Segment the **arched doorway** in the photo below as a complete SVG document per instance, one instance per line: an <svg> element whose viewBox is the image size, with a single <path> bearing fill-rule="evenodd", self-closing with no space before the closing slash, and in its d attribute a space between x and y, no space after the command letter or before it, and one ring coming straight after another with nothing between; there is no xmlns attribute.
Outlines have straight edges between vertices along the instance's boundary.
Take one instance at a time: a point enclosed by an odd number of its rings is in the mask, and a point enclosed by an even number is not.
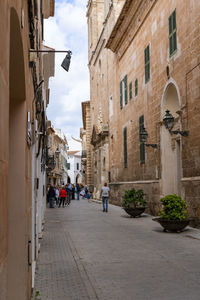
<svg viewBox="0 0 200 300"><path fill-rule="evenodd" d="M172 133L166 128L163 123L160 130L161 138L161 167L162 189L162 196L169 194L174 194L172 193L180 194L181 192L180 186L181 174L181 148L180 137ZM178 125L180 128L180 122L181 122L179 114L181 104L179 90L175 82L171 79L166 85L163 96L162 102L161 115L161 119L163 119L166 110L168 109L174 117L176 126Z"/></svg>
<svg viewBox="0 0 200 300"><path fill-rule="evenodd" d="M14 8L11 8L10 13L10 50L9 73L9 170L8 193L8 299L27 299L27 270L28 266L27 259L27 246L28 242L27 233L26 206L26 192L25 180L26 176L25 171L25 161L26 155L25 151L26 147L26 117L25 94L25 84L24 61L23 48L21 36L19 19L17 13Z"/></svg>
<svg viewBox="0 0 200 300"><path fill-rule="evenodd" d="M76 184L79 183L77 184L81 184L81 180L82 182L80 174L77 174L76 179Z"/></svg>

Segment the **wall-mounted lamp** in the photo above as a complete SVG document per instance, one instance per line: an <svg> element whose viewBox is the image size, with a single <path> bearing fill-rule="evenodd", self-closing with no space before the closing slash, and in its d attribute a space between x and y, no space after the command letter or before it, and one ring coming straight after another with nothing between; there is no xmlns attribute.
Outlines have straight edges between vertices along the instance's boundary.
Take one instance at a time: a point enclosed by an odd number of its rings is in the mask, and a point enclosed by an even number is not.
<svg viewBox="0 0 200 300"><path fill-rule="evenodd" d="M72 51L68 50L64 51L66 50L40 50L30 49L29 52L32 53L67 53L67 54L62 63L61 66L68 72L70 64L71 59Z"/></svg>
<svg viewBox="0 0 200 300"><path fill-rule="evenodd" d="M166 128L167 129L171 130L173 128L174 124L174 118L168 109L167 111L166 109L166 113L163 119L164 124Z"/></svg>
<svg viewBox="0 0 200 300"><path fill-rule="evenodd" d="M158 145L156 144L148 144L146 143L148 136L148 134L144 126L143 128L140 132L140 141L146 145L144 146L155 148L153 149L157 149L158 147Z"/></svg>
<svg viewBox="0 0 200 300"><path fill-rule="evenodd" d="M58 148L57 148L55 152L56 159L57 158L58 158L60 154L60 152Z"/></svg>
<svg viewBox="0 0 200 300"><path fill-rule="evenodd" d="M173 129L174 123L174 118L168 109L167 111L166 109L166 113L163 119L163 121L165 125L166 129L167 129L173 133L174 134L179 134L186 137L187 135L188 137L189 132L187 131L183 131L177 130L171 131L172 127Z"/></svg>

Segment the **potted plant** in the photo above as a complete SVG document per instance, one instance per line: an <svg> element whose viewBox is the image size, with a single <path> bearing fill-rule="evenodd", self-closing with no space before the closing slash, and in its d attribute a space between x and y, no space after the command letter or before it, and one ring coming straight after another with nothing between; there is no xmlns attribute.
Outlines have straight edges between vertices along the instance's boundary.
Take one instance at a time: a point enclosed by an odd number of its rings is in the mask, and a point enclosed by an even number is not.
<svg viewBox="0 0 200 300"><path fill-rule="evenodd" d="M172 195L167 195L160 200L162 204L163 208L159 211L159 215L160 217L152 219L155 221L159 222L164 229L165 233L167 231L179 232L183 230L189 223L190 219L189 221L187 210L187 206L184 200L179 196L175 194L170 194Z"/></svg>
<svg viewBox="0 0 200 300"><path fill-rule="evenodd" d="M129 190L126 190L123 199L122 206L125 211L130 215L133 217L139 216L140 215L145 211L146 205L146 201L144 198L145 195L142 189L139 189L137 190L133 188Z"/></svg>

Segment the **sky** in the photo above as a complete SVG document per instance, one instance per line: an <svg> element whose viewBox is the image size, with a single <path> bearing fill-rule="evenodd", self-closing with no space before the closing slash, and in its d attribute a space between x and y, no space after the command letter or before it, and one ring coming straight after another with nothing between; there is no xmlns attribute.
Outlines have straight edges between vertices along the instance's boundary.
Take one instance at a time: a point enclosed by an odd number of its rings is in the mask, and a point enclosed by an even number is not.
<svg viewBox="0 0 200 300"><path fill-rule="evenodd" d="M89 100L89 83L88 58L87 45L88 47L87 36L87 30L86 7L88 0L55 0L55 15L45 20L44 27L44 44L57 50L72 50L72 56L69 72L66 72L61 66L61 64L66 54L67 53L59 53L55 54L55 76L51 78L49 83L50 91L50 102L48 106L47 113L48 119L51 120L52 124L55 128L60 128L66 136L71 150L80 149L80 143L75 143L71 138L71 136L80 139L80 129L82 126L82 119L81 102Z"/></svg>

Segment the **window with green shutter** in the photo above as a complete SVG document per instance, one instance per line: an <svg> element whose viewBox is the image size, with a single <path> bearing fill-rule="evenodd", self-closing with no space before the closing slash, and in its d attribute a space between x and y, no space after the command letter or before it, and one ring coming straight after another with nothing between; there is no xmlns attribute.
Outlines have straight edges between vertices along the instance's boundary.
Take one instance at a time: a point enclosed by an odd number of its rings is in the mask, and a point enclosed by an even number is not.
<svg viewBox="0 0 200 300"><path fill-rule="evenodd" d="M138 94L138 79L136 79L135 82L135 98Z"/></svg>
<svg viewBox="0 0 200 300"><path fill-rule="evenodd" d="M66 163L67 170L70 170L70 163Z"/></svg>
<svg viewBox="0 0 200 300"><path fill-rule="evenodd" d="M133 99L132 98L132 82L130 82L129 85L129 100Z"/></svg>
<svg viewBox="0 0 200 300"><path fill-rule="evenodd" d="M123 131L124 146L124 168L127 168L127 128L125 127Z"/></svg>
<svg viewBox="0 0 200 300"><path fill-rule="evenodd" d="M139 131L140 147L140 162L143 163L145 162L145 144L141 141L140 136L140 132L143 130L144 126L144 115L143 115L139 117Z"/></svg>
<svg viewBox="0 0 200 300"><path fill-rule="evenodd" d="M120 109L124 108L123 107L123 87L122 86L123 82L121 80L120 82Z"/></svg>
<svg viewBox="0 0 200 300"><path fill-rule="evenodd" d="M176 24L176 11L175 9L171 15L170 14L169 21L169 53L171 57L176 51L177 49L177 41Z"/></svg>
<svg viewBox="0 0 200 300"><path fill-rule="evenodd" d="M127 103L127 75L125 75L124 80L124 94L125 106Z"/></svg>
<svg viewBox="0 0 200 300"><path fill-rule="evenodd" d="M147 83L150 79L150 49L149 44L145 49L144 53L145 65L145 83Z"/></svg>

